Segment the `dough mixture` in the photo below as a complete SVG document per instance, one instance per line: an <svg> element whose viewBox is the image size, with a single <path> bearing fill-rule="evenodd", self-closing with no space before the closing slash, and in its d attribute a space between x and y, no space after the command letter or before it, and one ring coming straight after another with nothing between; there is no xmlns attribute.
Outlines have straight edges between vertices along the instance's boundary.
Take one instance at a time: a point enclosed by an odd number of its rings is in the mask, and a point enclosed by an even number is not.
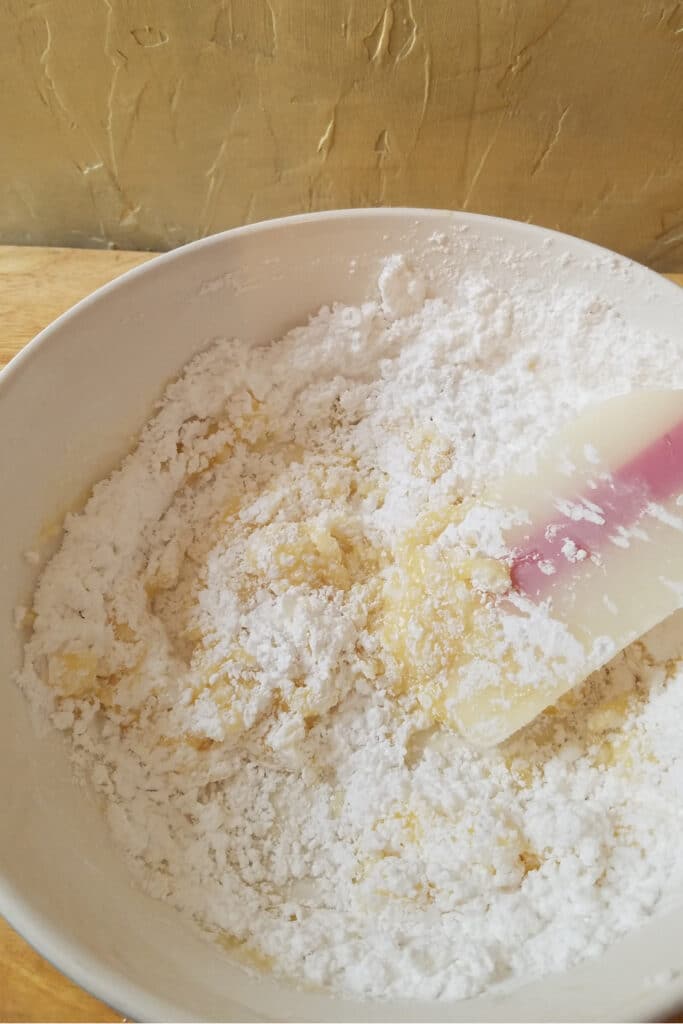
<svg viewBox="0 0 683 1024"><path fill-rule="evenodd" d="M133 451L110 477L96 485L83 511L67 516L63 544L42 573L32 607L18 614L30 634L20 681L39 713L69 738L75 769L100 795L112 834L144 890L174 905L249 968L270 970L296 984L366 997L453 998L473 996L496 984L554 971L596 954L651 913L674 872L683 817L680 723L683 719L683 627L675 618L632 647L500 748L480 753L443 725L434 702L424 698L435 673L449 669L454 640L466 626L467 595L502 586L494 530L467 512L489 479L517 464L548 434L589 402L637 386L671 386L682 354L673 341L636 331L601 297L559 281L547 289L520 274L519 287L503 288L480 267L453 266L447 297L440 297L430 275L399 254L384 262L373 298L359 307L333 306L265 348L222 339L194 358L168 390ZM444 587L443 564L457 576L458 588Z"/></svg>

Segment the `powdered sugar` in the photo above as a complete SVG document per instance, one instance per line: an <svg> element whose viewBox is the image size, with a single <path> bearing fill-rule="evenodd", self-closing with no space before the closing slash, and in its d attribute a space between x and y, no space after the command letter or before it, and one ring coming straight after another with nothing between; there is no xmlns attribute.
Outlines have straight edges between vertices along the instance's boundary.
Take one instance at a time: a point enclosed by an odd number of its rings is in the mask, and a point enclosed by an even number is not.
<svg viewBox="0 0 683 1024"><path fill-rule="evenodd" d="M20 681L31 698L71 740L75 764L100 794L112 830L140 884L216 935L234 956L302 982L370 996L465 997L504 980L562 968L598 951L652 910L676 865L675 837L683 816L683 770L673 724L683 713L680 625L674 621L628 651L499 750L480 754L435 721L416 687L403 688L401 641L420 646L426 634L457 639L459 612L429 626L431 608L392 623L391 574L414 571L405 538L427 521L434 559L458 549L479 560L468 577L477 591L498 586L487 559L502 554L499 524L475 510L454 517L456 503L478 496L489 480L524 460L544 437L588 402L637 384L671 386L680 353L674 343L632 330L602 298L558 284L545 292L527 277L512 291L466 266L454 268L448 296L434 295L430 279L398 255L382 269L376 299L358 308L328 308L265 350L223 340L188 364L119 471L97 486L83 514L68 517L63 546L43 574L34 602L35 623ZM539 623L539 641L560 643Z"/></svg>

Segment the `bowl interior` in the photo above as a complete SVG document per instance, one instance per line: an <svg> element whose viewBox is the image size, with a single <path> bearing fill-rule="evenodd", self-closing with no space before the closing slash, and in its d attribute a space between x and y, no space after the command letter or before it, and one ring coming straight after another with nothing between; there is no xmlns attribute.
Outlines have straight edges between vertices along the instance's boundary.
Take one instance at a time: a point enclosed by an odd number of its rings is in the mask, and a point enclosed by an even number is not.
<svg viewBox="0 0 683 1024"><path fill-rule="evenodd" d="M0 912L42 952L85 987L136 1019L480 1020L637 1018L656 1014L683 995L683 915L675 910L681 895L673 892L657 919L613 947L603 958L562 974L467 1002L363 1004L288 989L271 980L254 979L227 964L220 951L196 937L170 908L136 891L88 792L73 785L64 745L55 734L37 734L26 703L10 678L20 662L21 640L13 625L13 608L28 599L38 570L23 559L24 551L38 548L43 562L59 539L48 540L68 509L80 506L90 485L118 463L164 388L191 355L219 336L239 336L248 345L271 340L332 300L358 302L373 295L380 260L399 250L434 268L436 288L448 289L448 267L468 261L513 286L520 264L543 284L589 281L635 325L674 335L683 321L683 293L646 270L581 241L515 223L470 215L403 210L315 214L228 232L165 256L98 292L48 328L0 377L0 479L3 484L3 524L0 533L0 800Z"/></svg>

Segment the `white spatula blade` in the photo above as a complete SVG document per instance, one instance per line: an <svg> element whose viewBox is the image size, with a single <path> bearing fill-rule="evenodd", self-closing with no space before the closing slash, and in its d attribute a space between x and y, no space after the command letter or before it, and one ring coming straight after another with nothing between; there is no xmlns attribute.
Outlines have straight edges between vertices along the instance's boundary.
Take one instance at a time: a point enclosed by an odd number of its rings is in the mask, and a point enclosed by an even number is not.
<svg viewBox="0 0 683 1024"><path fill-rule="evenodd" d="M487 505L526 514L526 522L509 530L506 538L511 552L512 591L494 607L500 626L515 634L515 645L528 645L477 686L463 684L469 673L456 673L443 702L447 719L475 744L489 746L503 741L622 649L677 610L683 602L683 391L642 391L609 400L589 410L548 442L530 473L512 475L491 489ZM529 651L535 652L535 669L524 678L523 664L529 665ZM567 640L565 657L559 638L562 629Z"/></svg>

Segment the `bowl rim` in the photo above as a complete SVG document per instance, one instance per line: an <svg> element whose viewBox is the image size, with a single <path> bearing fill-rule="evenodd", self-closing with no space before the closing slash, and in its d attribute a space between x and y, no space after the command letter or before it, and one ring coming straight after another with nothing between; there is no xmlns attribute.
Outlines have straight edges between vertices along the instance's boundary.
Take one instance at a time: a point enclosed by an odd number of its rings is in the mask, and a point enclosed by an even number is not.
<svg viewBox="0 0 683 1024"><path fill-rule="evenodd" d="M519 233L538 238L554 238L558 240L569 240L598 254L618 258L650 275L673 293L680 291L680 285L634 259L615 252L607 247L572 234L529 222L463 210L398 206L394 207L372 207L344 208L278 217L226 229L183 244L164 252L150 252L150 259L125 271L76 302L42 329L20 349L0 371L0 393L17 370L34 357L36 352L53 331L108 294L149 273L155 273L161 267L179 260L196 251L221 246L227 239L240 238L275 230L282 226L294 226L310 222L327 220L333 223L353 218L373 220L389 217L398 220L423 218L437 221L448 215L456 221L473 226L479 224L511 226Z"/></svg>
<svg viewBox="0 0 683 1024"><path fill-rule="evenodd" d="M0 400L16 375L34 361L54 333L110 294L175 262L190 258L196 252L220 247L227 242L315 221L332 225L352 219L369 221L385 219L441 221L450 216L454 223L474 228L479 225L507 227L515 232L518 238L569 240L589 254L618 258L646 273L666 291L682 294L679 285L630 257L623 256L606 247L580 237L532 223L464 210L398 206L382 207L342 208L273 218L231 228L194 240L162 253L153 254L149 260L125 271L75 303L52 321L20 349L0 371ZM124 974L104 965L83 946L62 936L58 926L33 909L28 899L18 894L6 878L0 873L0 914L11 928L41 956L81 989L127 1018L140 1021L189 1020L193 1017L176 1004L169 1003L133 982ZM673 1012L677 1002L653 999L649 1012L651 1019L659 1019ZM677 1000L683 1000L683 980L681 976Z"/></svg>

